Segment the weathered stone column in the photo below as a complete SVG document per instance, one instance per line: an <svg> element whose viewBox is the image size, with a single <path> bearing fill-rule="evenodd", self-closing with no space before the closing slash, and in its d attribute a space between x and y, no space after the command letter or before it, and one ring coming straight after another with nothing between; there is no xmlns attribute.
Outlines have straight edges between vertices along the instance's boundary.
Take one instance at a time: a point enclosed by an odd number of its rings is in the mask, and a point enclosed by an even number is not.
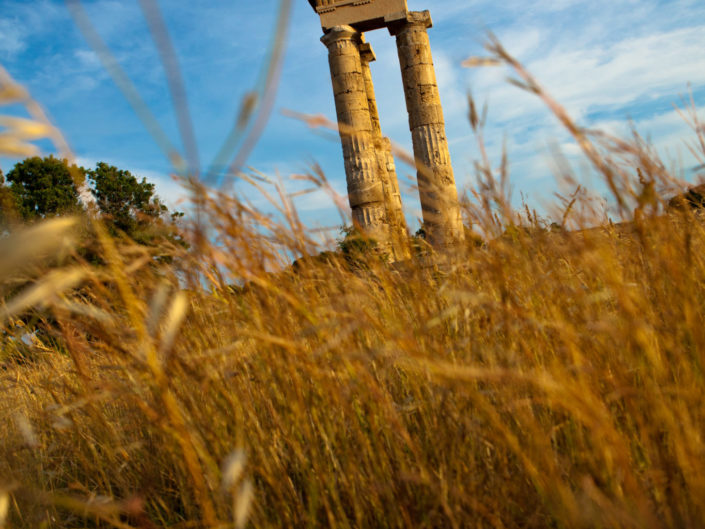
<svg viewBox="0 0 705 529"><path fill-rule="evenodd" d="M409 237L405 219L390 140L382 135L378 109L370 67L370 62L376 61L376 57L372 48L364 39L360 47L362 68L372 126L372 136L375 148L377 160L377 171L383 187L386 214L390 232L391 244L395 260L409 259L410 255Z"/></svg>
<svg viewBox="0 0 705 529"><path fill-rule="evenodd" d="M391 22L388 29L396 39L401 68L418 177L418 183L425 228L429 242L436 248L443 249L453 247L464 239L464 232L445 130L444 119L427 30L432 24L429 12L408 12L405 19Z"/></svg>
<svg viewBox="0 0 705 529"><path fill-rule="evenodd" d="M336 107L344 158L348 192L354 222L366 235L376 240L381 250L389 252L391 243L385 205L383 185L377 170L377 156L373 135L373 129L359 48L362 41L360 33L349 26L334 26L321 39L329 51L329 61Z"/></svg>

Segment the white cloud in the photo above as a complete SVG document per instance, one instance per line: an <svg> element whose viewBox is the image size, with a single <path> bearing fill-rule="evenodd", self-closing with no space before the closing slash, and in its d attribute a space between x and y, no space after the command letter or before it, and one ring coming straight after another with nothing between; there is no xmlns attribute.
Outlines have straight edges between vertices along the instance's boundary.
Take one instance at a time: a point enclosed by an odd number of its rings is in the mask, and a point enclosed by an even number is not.
<svg viewBox="0 0 705 529"><path fill-rule="evenodd" d="M696 87L705 86L705 9L702 0L592 0L537 0L528 4L523 0L445 0L441 2L409 0L410 9L430 9L436 25L430 34L459 188L468 181L477 152L468 133L466 93L470 87L480 103L489 99L490 111L486 135L491 158L498 162L503 138L506 134L515 185L520 190L544 189L551 194L550 140L564 147L565 155L577 161L579 154L539 100L506 83L507 71L499 68L470 71L459 68L462 58L478 52L486 28L497 34L503 43L582 124L622 131L628 114L637 115L637 128L647 130L662 151L678 151L680 137L689 133L665 102L685 92L688 80ZM277 0L258 2L173 1L163 7L183 68L204 159L222 141L240 97L255 83L270 38ZM83 152L105 152L136 167L159 167L139 125L105 109L120 107L95 57L78 36L54 44L55 30L72 27L64 7L33 16L25 6L62 5L58 3L5 1L2 15L23 19L22 34L6 30L0 18L0 54L41 40L45 56L37 58L36 66L20 65L53 114L62 108L68 135ZM176 137L163 70L137 3L99 0L86 4L92 18L171 136ZM321 27L307 3L296 1L277 106L335 117L325 49L318 41ZM278 167L299 167L310 156L322 162L335 187L344 192L345 184L339 145L301 139L304 127L278 118L276 113L250 163L261 169L275 159ZM369 35L379 59L372 67L384 133L410 149L410 137L395 42L384 29ZM181 191L165 171L154 173L137 169L132 172L154 181L165 200L179 200ZM312 193L297 200L301 209L327 219L336 213L328 197ZM406 207L417 207L418 198L413 193ZM414 171L400 165L400 176ZM104 133L103 143L94 139Z"/></svg>
<svg viewBox="0 0 705 529"><path fill-rule="evenodd" d="M473 1L470 8L461 0L450 2L448 12L457 14L437 20L435 32L445 26L452 27L463 3L469 13L484 10L500 22L491 28L510 53L518 58L555 99L562 103L578 124L628 137L631 116L638 131L650 139L669 167L691 169L697 162L682 141L693 133L671 107L692 83L696 91L696 102L703 110L701 87L705 86L705 25L700 18L685 15L705 12L702 5L690 0L673 0L677 5L664 6L649 0L614 2L598 0L590 4L568 1L549 14L556 1L540 1L505 19L499 11L511 12L517 2L510 0L494 11L486 2ZM489 118L485 135L489 156L495 164L499 162L503 141L506 135L515 200L522 191L534 198L550 196L561 185L554 181L553 147L557 146L570 163L581 181L599 191L604 188L566 132L539 99L507 83L508 71L503 68L482 68L466 71L454 79L450 76L439 76L439 81L455 83L454 88L440 86L443 93L458 93L471 89L478 103L489 102ZM480 157L467 124L466 112L446 111L446 119L459 188L473 181L470 161ZM452 57L458 33L435 45L434 53Z"/></svg>
<svg viewBox="0 0 705 529"><path fill-rule="evenodd" d="M705 26L670 31L643 37L626 38L612 45L598 44L583 48L569 48L563 41L543 56L527 61L526 67L547 90L566 107L575 119L582 119L588 111L602 107L617 107L644 100L676 95L684 92L689 82L698 85L705 84ZM539 112L542 106L536 98L522 92L505 82L506 71L484 69L473 74L475 92L491 99L496 120L507 122Z"/></svg>
<svg viewBox="0 0 705 529"><path fill-rule="evenodd" d="M74 51L74 56L82 67L87 70L102 70L102 65L100 59L95 51L87 49L78 49Z"/></svg>
<svg viewBox="0 0 705 529"><path fill-rule="evenodd" d="M12 56L25 49L25 41L24 41L21 27L17 25L17 22L9 19L0 19L0 57L4 56L7 57Z"/></svg>
<svg viewBox="0 0 705 529"><path fill-rule="evenodd" d="M691 149L695 144L696 135L689 123L684 119L683 110L675 109L633 122L621 120L606 120L595 123L594 128L623 138L630 136L632 126L644 138L655 147L662 160L677 173L688 172L701 163L705 154L699 148ZM701 119L705 118L705 105L695 109Z"/></svg>

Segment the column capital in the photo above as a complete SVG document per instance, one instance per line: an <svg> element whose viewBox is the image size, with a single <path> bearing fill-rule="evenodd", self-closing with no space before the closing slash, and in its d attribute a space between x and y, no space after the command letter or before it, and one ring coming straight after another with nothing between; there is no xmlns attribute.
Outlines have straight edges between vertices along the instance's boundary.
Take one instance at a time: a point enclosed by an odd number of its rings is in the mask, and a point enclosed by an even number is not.
<svg viewBox="0 0 705 529"><path fill-rule="evenodd" d="M321 42L328 47L336 42L348 40L350 41L361 42L361 34L351 26L345 25L341 25L339 26L335 26L328 30L321 38Z"/></svg>
<svg viewBox="0 0 705 529"><path fill-rule="evenodd" d="M371 44L364 42L360 45L360 53L362 61L368 63L376 61L376 55L371 45Z"/></svg>
<svg viewBox="0 0 705 529"><path fill-rule="evenodd" d="M410 11L403 14L397 14L384 17L390 34L394 36L408 29L420 27L425 30L433 26L432 18L428 9L423 11Z"/></svg>

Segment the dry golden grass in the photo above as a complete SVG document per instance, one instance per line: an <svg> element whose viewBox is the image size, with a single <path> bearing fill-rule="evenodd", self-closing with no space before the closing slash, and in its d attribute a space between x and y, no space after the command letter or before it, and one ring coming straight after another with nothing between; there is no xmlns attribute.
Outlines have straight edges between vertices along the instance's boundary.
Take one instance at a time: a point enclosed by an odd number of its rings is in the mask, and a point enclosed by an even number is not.
<svg viewBox="0 0 705 529"><path fill-rule="evenodd" d="M676 528L705 526L705 372L705 225L689 210L662 216L657 191L674 185L667 171L638 137L628 142L592 135L578 127L495 42L491 59L509 64L565 124L606 181L623 213L636 209L635 223L569 232L544 229L532 213L521 223L505 199L506 173L496 176L485 158L478 163L480 186L466 216L492 240L481 247L465 247L444 266L429 266L428 258L392 267L371 255L351 266L345 259L305 260L298 268L270 272L289 255L304 255L316 247L284 194L279 204L283 220L276 222L236 198L197 189L210 232L207 237L194 229L192 249L176 254L172 265L156 265L147 250L106 236L95 219L89 221L105 264L92 266L81 259L75 221L52 220L3 242L2 370L0 374L0 524L9 527L410 527L593 527ZM577 194L564 203L564 221L587 228L596 222L590 203ZM32 308L35 325L48 329L27 346L19 339L29 328L18 318ZM481 140L480 119L470 118Z"/></svg>

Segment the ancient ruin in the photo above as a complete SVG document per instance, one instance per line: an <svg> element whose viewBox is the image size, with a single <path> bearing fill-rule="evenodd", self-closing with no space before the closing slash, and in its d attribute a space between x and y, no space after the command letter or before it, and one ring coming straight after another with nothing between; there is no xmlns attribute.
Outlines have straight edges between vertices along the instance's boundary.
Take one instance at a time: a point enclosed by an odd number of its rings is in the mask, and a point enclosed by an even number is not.
<svg viewBox="0 0 705 529"><path fill-rule="evenodd" d="M417 179L427 240L438 250L450 250L464 239L464 235L453 172L445 131L445 125L427 31L432 25L429 11L413 12L408 10L406 0L308 0L319 16L324 34L321 40L327 47L337 114L344 157L349 199L354 221L362 231L377 241L394 261L409 257L408 235L390 141L382 133L370 67L375 58L372 48L364 39L364 32L386 27L396 40L417 170Z"/></svg>

